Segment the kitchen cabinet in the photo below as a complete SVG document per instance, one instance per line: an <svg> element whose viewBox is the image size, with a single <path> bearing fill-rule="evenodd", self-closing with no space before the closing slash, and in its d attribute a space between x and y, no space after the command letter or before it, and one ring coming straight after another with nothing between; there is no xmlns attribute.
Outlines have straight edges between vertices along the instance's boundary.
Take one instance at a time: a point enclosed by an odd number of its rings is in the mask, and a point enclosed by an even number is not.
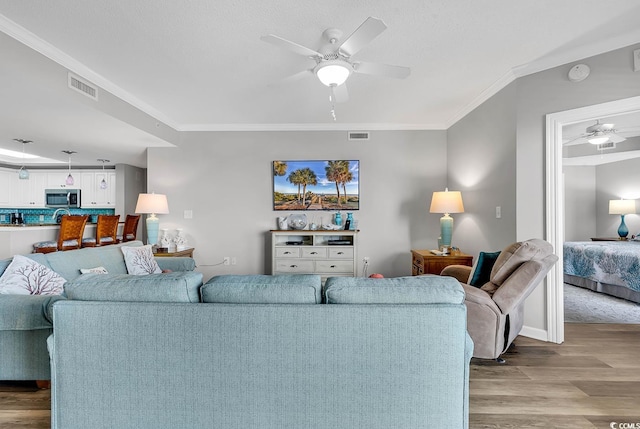
<svg viewBox="0 0 640 429"><path fill-rule="evenodd" d="M13 180L17 175L16 171L0 170L0 207L10 207L11 201L11 191L13 183Z"/></svg>
<svg viewBox="0 0 640 429"><path fill-rule="evenodd" d="M113 171L101 171L83 172L81 175L81 204L83 208L114 208L116 203L116 173ZM100 185L103 179L106 181L107 185L106 189L102 189Z"/></svg>
<svg viewBox="0 0 640 429"><path fill-rule="evenodd" d="M12 182L11 191L11 201L10 206L13 208L41 208L45 207L45 200L44 191L47 185L47 174L43 172L38 172L31 170L29 179L25 180L20 180L15 172Z"/></svg>
<svg viewBox="0 0 640 429"><path fill-rule="evenodd" d="M78 173L71 172L73 178L75 183L72 185L66 185L66 180L69 174L68 170L51 172L46 172L47 178L47 184L46 189L53 189L64 188L77 189L79 188L78 179Z"/></svg>

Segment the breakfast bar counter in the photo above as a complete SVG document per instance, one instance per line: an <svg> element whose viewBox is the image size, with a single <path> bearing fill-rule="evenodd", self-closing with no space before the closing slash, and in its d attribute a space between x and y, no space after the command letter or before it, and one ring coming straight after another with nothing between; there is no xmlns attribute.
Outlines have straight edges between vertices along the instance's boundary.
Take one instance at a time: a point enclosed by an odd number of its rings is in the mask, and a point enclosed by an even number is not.
<svg viewBox="0 0 640 429"><path fill-rule="evenodd" d="M20 225L4 224L0 224L0 259L9 258L17 254L27 254L33 252L33 244L37 242L53 240L57 240L58 234L60 227L58 224L24 224ZM96 223L87 223L84 232L84 237L95 237ZM119 226L119 232L121 231L122 223Z"/></svg>

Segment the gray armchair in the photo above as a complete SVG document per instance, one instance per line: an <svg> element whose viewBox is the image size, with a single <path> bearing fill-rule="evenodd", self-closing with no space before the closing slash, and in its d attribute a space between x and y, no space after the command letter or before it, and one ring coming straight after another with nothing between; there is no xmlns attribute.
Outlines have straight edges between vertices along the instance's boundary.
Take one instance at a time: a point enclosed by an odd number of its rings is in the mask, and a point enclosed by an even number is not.
<svg viewBox="0 0 640 429"><path fill-rule="evenodd" d="M541 282L558 259L549 243L538 238L515 243L502 250L492 269L489 281L479 288L467 284L472 268L458 265L447 266L440 275L455 277L462 285L466 293L465 302L467 309L467 329L474 343L474 357L488 359L499 359L519 333L523 325L524 302L537 285Z"/></svg>

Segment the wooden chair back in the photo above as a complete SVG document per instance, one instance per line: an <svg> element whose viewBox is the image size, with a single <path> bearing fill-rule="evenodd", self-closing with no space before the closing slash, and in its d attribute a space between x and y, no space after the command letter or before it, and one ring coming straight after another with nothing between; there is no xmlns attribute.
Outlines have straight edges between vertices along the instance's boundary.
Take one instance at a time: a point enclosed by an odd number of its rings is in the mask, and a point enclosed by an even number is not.
<svg viewBox="0 0 640 429"><path fill-rule="evenodd" d="M141 215L129 215L129 213L126 217L122 233L122 237L121 241L124 242L132 241L136 240L137 234L138 225Z"/></svg>
<svg viewBox="0 0 640 429"><path fill-rule="evenodd" d="M120 215L98 215L97 223L96 228L96 246L104 245L115 244L116 242L117 231Z"/></svg>
<svg viewBox="0 0 640 429"><path fill-rule="evenodd" d="M63 215L61 219L60 227L57 244L58 251L66 250L79 249L82 243L82 239L87 221L89 217L88 215Z"/></svg>

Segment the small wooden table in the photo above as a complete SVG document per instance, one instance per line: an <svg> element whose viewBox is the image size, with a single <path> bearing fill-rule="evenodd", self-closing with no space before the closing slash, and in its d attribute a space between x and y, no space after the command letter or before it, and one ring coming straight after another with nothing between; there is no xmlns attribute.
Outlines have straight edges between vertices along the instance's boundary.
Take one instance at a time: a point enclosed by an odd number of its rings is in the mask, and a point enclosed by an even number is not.
<svg viewBox="0 0 640 429"><path fill-rule="evenodd" d="M158 252L154 253L155 258L156 257L193 257L193 254L194 248L186 248L186 249L178 251L170 252Z"/></svg>
<svg viewBox="0 0 640 429"><path fill-rule="evenodd" d="M433 274L439 275L446 266L453 265L459 265L472 266L473 262L473 256L457 251L452 252L448 255L435 255L429 250L411 250L412 254L412 275Z"/></svg>

